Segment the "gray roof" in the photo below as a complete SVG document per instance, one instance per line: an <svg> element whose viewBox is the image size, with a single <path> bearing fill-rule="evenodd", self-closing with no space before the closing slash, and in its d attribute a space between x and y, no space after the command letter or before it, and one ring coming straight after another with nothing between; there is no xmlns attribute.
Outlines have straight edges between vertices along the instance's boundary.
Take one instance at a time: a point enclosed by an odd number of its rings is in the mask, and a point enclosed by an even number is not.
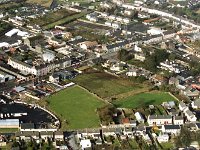
<svg viewBox="0 0 200 150"><path fill-rule="evenodd" d="M171 119L173 117L169 115L151 115L150 114L149 119Z"/></svg>
<svg viewBox="0 0 200 150"><path fill-rule="evenodd" d="M183 117L181 116L176 116L175 115L174 120L183 120Z"/></svg>
<svg viewBox="0 0 200 150"><path fill-rule="evenodd" d="M39 138L39 132L37 131L24 131L22 132L17 132L16 131L15 136L19 136L17 137L22 136L30 137L33 136L38 136Z"/></svg>
<svg viewBox="0 0 200 150"><path fill-rule="evenodd" d="M194 101L194 105L200 107L200 99L197 99Z"/></svg>
<svg viewBox="0 0 200 150"><path fill-rule="evenodd" d="M180 125L164 125L164 128L167 129L180 129L181 128Z"/></svg>
<svg viewBox="0 0 200 150"><path fill-rule="evenodd" d="M34 129L35 128L34 123L22 123L21 125L21 129Z"/></svg>

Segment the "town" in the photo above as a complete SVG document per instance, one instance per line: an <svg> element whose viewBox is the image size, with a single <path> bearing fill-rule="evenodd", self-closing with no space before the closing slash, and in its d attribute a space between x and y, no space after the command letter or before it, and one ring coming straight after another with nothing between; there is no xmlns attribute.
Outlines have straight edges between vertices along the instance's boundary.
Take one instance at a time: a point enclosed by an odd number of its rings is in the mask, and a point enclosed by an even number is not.
<svg viewBox="0 0 200 150"><path fill-rule="evenodd" d="M59 0L0 0L0 149L22 150L31 149L35 150L39 149L82 150L98 150L102 149L109 150L147 150L200 149L200 16L200 0L194 0Z"/></svg>

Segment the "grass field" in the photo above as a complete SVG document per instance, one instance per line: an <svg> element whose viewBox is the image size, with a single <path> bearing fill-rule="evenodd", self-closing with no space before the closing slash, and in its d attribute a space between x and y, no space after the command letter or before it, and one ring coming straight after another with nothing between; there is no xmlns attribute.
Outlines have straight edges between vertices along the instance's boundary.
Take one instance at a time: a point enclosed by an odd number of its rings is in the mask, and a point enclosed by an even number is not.
<svg viewBox="0 0 200 150"><path fill-rule="evenodd" d="M100 107L104 105L105 104L96 97L89 93L85 90L77 86L74 86L61 91L55 94L48 98L49 106L49 107L54 113L58 115L63 122L62 123L62 129L75 129L88 128L95 127L99 126L100 122L99 123L99 118L95 111L98 107Z"/></svg>
<svg viewBox="0 0 200 150"><path fill-rule="evenodd" d="M144 85L142 84L135 83L128 80L127 79L119 78L109 74L100 72L91 72L93 73L88 73L77 76L73 81L89 90L90 92L94 93L103 98L109 98L113 96L115 97L116 96L127 92L140 90L144 88Z"/></svg>
<svg viewBox="0 0 200 150"><path fill-rule="evenodd" d="M17 128L0 128L0 133L14 133L20 130Z"/></svg>
<svg viewBox="0 0 200 150"><path fill-rule="evenodd" d="M126 108L140 108L145 107L151 105L159 105L163 102L168 101L175 101L177 100L168 93L155 91L154 92L142 93L122 99L116 101L113 103L117 106L115 107Z"/></svg>
<svg viewBox="0 0 200 150"><path fill-rule="evenodd" d="M60 10L52 12L50 12L41 17L34 19L31 20L30 23L32 25L36 24L40 26L45 26L47 25L58 21L69 16L76 14L75 12L69 11L65 9L60 9Z"/></svg>
<svg viewBox="0 0 200 150"><path fill-rule="evenodd" d="M53 1L54 0L28 0L25 2L32 4L38 4L45 7L50 7L50 6Z"/></svg>

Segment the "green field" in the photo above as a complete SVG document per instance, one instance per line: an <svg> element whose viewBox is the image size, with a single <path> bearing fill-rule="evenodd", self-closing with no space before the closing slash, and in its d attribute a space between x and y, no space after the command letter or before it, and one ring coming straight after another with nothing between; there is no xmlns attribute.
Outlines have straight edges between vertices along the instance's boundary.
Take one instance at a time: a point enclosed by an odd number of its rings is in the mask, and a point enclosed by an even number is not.
<svg viewBox="0 0 200 150"><path fill-rule="evenodd" d="M0 133L14 133L20 130L17 128L0 128Z"/></svg>
<svg viewBox="0 0 200 150"><path fill-rule="evenodd" d="M40 26L45 26L58 21L63 19L74 15L75 14L77 13L64 9L60 9L60 10L48 12L48 13L41 17L36 18L34 19L30 19L30 24L32 25L36 24Z"/></svg>
<svg viewBox="0 0 200 150"><path fill-rule="evenodd" d="M128 80L127 79L119 78L109 74L101 72L91 72L93 73L88 73L77 76L73 81L89 90L91 92L96 94L100 97L104 98L117 97L117 99L119 94L121 98L122 97L125 96L120 94L125 94L126 97L127 95L127 93L131 91L135 92L140 91L147 87L147 85L145 85Z"/></svg>
<svg viewBox="0 0 200 150"><path fill-rule="evenodd" d="M105 104L96 97L89 93L85 90L77 86L74 86L61 91L53 95L48 98L49 107L53 112L59 116L62 121L62 129L73 129L90 128L99 126L100 122L99 123L99 118L95 111L99 107L103 106Z"/></svg>
<svg viewBox="0 0 200 150"><path fill-rule="evenodd" d="M171 101L175 101L177 100L168 93L155 91L155 92L142 93L122 99L116 101L113 103L117 106L115 107L126 108L141 108L151 105L159 105L163 103L161 102Z"/></svg>

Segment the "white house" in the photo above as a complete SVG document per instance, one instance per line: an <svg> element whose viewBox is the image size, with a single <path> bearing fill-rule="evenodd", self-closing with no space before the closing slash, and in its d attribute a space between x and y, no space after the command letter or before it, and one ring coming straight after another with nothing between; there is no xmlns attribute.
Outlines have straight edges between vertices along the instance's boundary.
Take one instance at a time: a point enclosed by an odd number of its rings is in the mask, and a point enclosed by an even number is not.
<svg viewBox="0 0 200 150"><path fill-rule="evenodd" d="M117 29L121 29L121 24L117 22L113 22L112 25L113 28Z"/></svg>
<svg viewBox="0 0 200 150"><path fill-rule="evenodd" d="M181 129L180 125L162 125L162 132L165 133L173 134L178 135L179 134Z"/></svg>
<svg viewBox="0 0 200 150"><path fill-rule="evenodd" d="M197 109L200 108L200 99L195 99L197 100L192 101L191 105L193 109Z"/></svg>
<svg viewBox="0 0 200 150"><path fill-rule="evenodd" d="M144 121L144 118L140 112L136 112L135 114L136 120L140 123L144 123L145 119Z"/></svg>
<svg viewBox="0 0 200 150"><path fill-rule="evenodd" d="M197 120L196 116L195 116L188 108L184 110L184 115L186 116L188 121L192 122L196 122Z"/></svg>
<svg viewBox="0 0 200 150"><path fill-rule="evenodd" d="M176 125L183 125L184 124L184 120L182 116L174 116L173 120L173 124Z"/></svg>
<svg viewBox="0 0 200 150"><path fill-rule="evenodd" d="M168 115L149 115L147 121L150 126L155 125L161 125L172 124L172 116Z"/></svg>
<svg viewBox="0 0 200 150"><path fill-rule="evenodd" d="M186 104L184 102L180 101L179 104L179 106L178 106L181 111L182 111L187 108Z"/></svg>
<svg viewBox="0 0 200 150"><path fill-rule="evenodd" d="M164 142L168 142L169 140L169 135L167 134L162 134L164 135L159 135L157 138L158 142L160 143Z"/></svg>
<svg viewBox="0 0 200 150"><path fill-rule="evenodd" d="M11 75L4 72L0 71L0 83L3 83L13 79L15 79L15 77Z"/></svg>
<svg viewBox="0 0 200 150"><path fill-rule="evenodd" d="M83 150L87 148L91 148L91 144L92 146L90 139L83 139L85 140L81 140L80 143L81 149Z"/></svg>

